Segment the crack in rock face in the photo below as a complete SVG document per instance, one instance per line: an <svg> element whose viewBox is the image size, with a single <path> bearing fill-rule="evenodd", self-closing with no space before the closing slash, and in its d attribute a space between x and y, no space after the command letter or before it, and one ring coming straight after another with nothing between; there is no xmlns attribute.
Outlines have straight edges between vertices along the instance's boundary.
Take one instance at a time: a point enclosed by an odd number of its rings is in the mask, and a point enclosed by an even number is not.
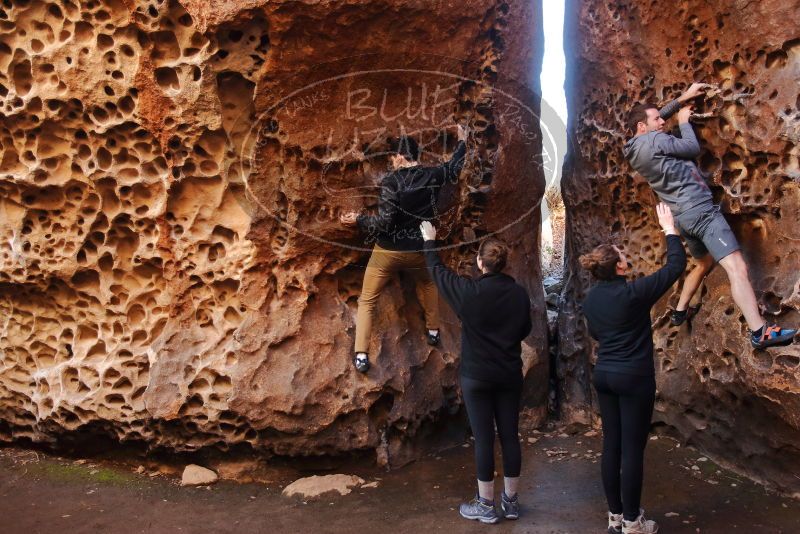
<svg viewBox="0 0 800 534"><path fill-rule="evenodd" d="M265 454L315 455L371 450L383 464L398 465L420 453L419 445L460 409L457 376L459 345L457 318L444 305L443 348L427 347L421 311L410 280L398 276L380 298L371 343L373 370L364 377L352 369L354 316L369 245L338 223L342 211L374 208L376 183L389 166L387 137L409 132L426 147L423 164L440 164L453 150L456 119L470 125L470 152L460 181L451 185L439 221L452 247L441 252L447 263L470 275L478 238L498 231L514 250L508 271L531 293L535 328L524 346L528 408L535 422L546 405L546 326L538 260L539 201L544 188L537 97L524 83L539 76L542 47L538 7L529 2L477 0L457 9L442 2L253 2L212 5L194 0L65 0L48 2L22 1L0 5L0 440L57 443L70 436L99 434L152 447L187 451L245 444Z"/></svg>
<svg viewBox="0 0 800 534"><path fill-rule="evenodd" d="M560 352L558 363L563 411L571 421L594 418L590 378L595 349L586 331L579 304L592 282L576 261L579 255L606 241L623 246L637 276L651 273L664 263L665 243L655 218L656 197L642 177L637 177L622 155L623 144L633 133L626 130L626 116L635 103L649 101L662 105L681 94L693 80L717 85L709 99L697 103L695 129L704 151L696 161L710 176L712 192L739 240L760 305L766 318L795 328L800 322L800 166L800 68L800 36L795 20L775 14L798 12L800 2L752 2L735 9L728 2L658 1L574 2L574 17L567 22L568 57L573 63L568 80L572 142L562 186L567 212L567 250L569 278L559 316ZM676 304L680 283L652 310L658 390L654 421L679 437L754 478L785 491L800 490L800 374L800 344L754 352L747 339L747 326L732 299L726 273L718 266L700 289L702 307L689 326L670 327L667 310Z"/></svg>

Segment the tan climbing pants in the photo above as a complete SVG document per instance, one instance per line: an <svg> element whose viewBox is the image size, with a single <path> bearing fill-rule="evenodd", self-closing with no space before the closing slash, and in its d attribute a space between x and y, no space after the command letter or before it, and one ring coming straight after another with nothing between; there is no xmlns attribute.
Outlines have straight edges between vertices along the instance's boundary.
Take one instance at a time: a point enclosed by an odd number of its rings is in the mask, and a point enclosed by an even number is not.
<svg viewBox="0 0 800 534"><path fill-rule="evenodd" d="M423 253L417 252L400 252L388 250L375 245L366 269L361 293L358 303L358 309L356 323L356 331L355 352L361 352L368 353L372 323L377 302L382 290L397 271L402 270L408 270L415 282L417 296L424 311L426 327L431 330L439 329L438 295L435 285L428 273Z"/></svg>

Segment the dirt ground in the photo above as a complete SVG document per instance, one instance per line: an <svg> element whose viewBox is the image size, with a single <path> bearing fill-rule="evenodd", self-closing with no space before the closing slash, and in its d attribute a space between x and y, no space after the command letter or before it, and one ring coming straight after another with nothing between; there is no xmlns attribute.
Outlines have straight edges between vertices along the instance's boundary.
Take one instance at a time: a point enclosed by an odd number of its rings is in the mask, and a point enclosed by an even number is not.
<svg viewBox="0 0 800 534"><path fill-rule="evenodd" d="M569 436L555 429L549 433L526 432L523 439L522 517L517 521L502 521L496 525L482 525L459 518L456 510L460 502L475 492L472 449L469 443L432 455L391 473L365 467L343 471L361 476L368 482L378 481L378 488L360 488L345 496L328 494L313 501L281 497L281 488L299 477L313 474L284 466L271 470L263 482L242 484L224 480L210 487L179 487L180 469L167 466L161 469L148 459L132 458L125 460L63 458L20 448L0 448L0 530L3 534L88 533L345 533L436 532L605 533L605 503L599 477L600 438L592 433ZM800 502L772 494L663 436L649 442L643 505L664 533L800 533Z"/></svg>

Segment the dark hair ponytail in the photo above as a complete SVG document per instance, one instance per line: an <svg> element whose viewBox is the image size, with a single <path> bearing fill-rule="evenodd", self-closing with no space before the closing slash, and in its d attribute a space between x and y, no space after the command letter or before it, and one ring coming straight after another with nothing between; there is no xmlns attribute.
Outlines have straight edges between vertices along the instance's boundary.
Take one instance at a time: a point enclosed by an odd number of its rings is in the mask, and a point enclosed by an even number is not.
<svg viewBox="0 0 800 534"><path fill-rule="evenodd" d="M611 245L605 244L595 247L590 253L580 256L579 261L580 265L585 269L590 271L594 277L600 280L608 280L613 279L616 275L616 264L619 262L620 256L619 252Z"/></svg>
<svg viewBox="0 0 800 534"><path fill-rule="evenodd" d="M508 255L508 247L504 242L496 238L490 237L481 242L478 253L485 269L492 273L497 273L502 271L506 264Z"/></svg>

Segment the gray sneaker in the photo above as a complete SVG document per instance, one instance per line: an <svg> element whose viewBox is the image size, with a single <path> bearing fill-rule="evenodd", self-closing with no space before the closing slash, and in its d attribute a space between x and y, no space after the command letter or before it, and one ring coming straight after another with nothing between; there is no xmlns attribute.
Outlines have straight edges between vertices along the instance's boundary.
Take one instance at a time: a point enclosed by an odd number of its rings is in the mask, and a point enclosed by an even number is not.
<svg viewBox="0 0 800 534"><path fill-rule="evenodd" d="M496 512L492 502L476 496L474 499L467 503L461 504L459 510L460 515L467 519L480 521L482 523L492 524L497 523L500 519Z"/></svg>
<svg viewBox="0 0 800 534"><path fill-rule="evenodd" d="M623 514L614 514L609 511L608 514L608 534L622 534L622 528Z"/></svg>
<svg viewBox="0 0 800 534"><path fill-rule="evenodd" d="M635 521L628 521L623 519L622 526L622 534L655 534L658 532L659 528L658 524L654 521L645 519L644 514L644 510L640 508L640 514Z"/></svg>
<svg viewBox="0 0 800 534"><path fill-rule="evenodd" d="M519 518L519 514L520 508L519 504L518 495L519 494L515 495L513 499L509 498L503 491L501 494L501 509L505 518L511 520L515 520Z"/></svg>

